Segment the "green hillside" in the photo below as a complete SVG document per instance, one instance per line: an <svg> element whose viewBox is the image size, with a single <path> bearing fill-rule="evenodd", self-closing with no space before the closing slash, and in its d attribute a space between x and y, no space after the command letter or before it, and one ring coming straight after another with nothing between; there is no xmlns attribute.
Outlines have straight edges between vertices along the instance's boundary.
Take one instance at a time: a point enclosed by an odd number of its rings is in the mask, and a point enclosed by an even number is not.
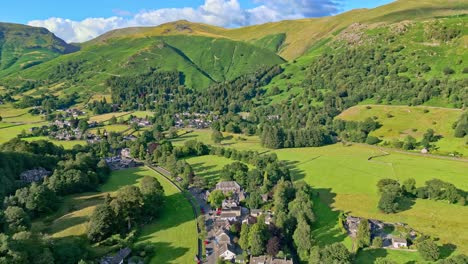
<svg viewBox="0 0 468 264"><path fill-rule="evenodd" d="M456 138L453 124L457 122L464 111L460 109L439 108L419 106L415 107L403 106L369 105L363 106L359 105L348 109L339 115L337 118L345 120L358 121L363 121L370 117L377 120L382 126L369 134L385 141L390 142L395 139L404 140L405 137L409 135L421 141L427 129L433 129L437 135L443 136L435 144L437 148L433 152L437 154L444 154L456 152L462 153L464 156L468 155L468 138Z"/></svg>
<svg viewBox="0 0 468 264"><path fill-rule="evenodd" d="M468 31L466 26L468 19L467 15L454 15L456 16L441 17L420 21L406 21L387 24L383 23L365 24L356 23L339 31L334 32L333 36L316 43L306 55L284 65L284 71L282 75L275 77L267 88L277 87L283 92L271 98L274 104L288 98L294 98L306 91L307 98L314 100L314 104L322 105L325 95L332 93L340 97L342 110L361 102L383 104L403 104L451 107L461 107L468 103L465 92L463 88L466 84L468 70L466 63L468 56L466 52Z"/></svg>
<svg viewBox="0 0 468 264"><path fill-rule="evenodd" d="M190 88L201 89L208 87L212 83L223 82L254 71L263 66L270 66L282 63L285 61L273 52L266 49L259 48L249 44L230 40L196 36L168 36L166 37L128 38L114 39L93 45L86 45L81 51L60 57L42 65L15 74L5 81L13 86L22 82L17 82L18 76L22 79L34 80L41 88L35 90L31 95L39 95L46 90L56 93L67 93L76 91L82 93L106 92L104 82L111 76L129 75L144 72L153 67L161 71L180 71L184 76L184 84Z"/></svg>
<svg viewBox="0 0 468 264"><path fill-rule="evenodd" d="M13 72L26 69L52 59L62 54L69 53L77 50L77 47L69 45L44 28L38 28L15 24L4 23L0 23L0 77L5 76Z"/></svg>
<svg viewBox="0 0 468 264"><path fill-rule="evenodd" d="M283 47L277 51L280 56L289 60L297 58L305 54L318 42L333 35L333 33L343 29L354 23L370 24L375 23L393 23L407 20L420 21L439 16L448 16L456 14L466 14L468 10L468 2L461 0L446 1L442 0L400 0L372 9L359 9L334 16L319 18L283 21L232 29L227 29L203 24L180 21L169 23L156 27L127 28L112 31L101 36L90 43L103 42L113 38L173 35L193 35L208 36L218 38L227 38L240 41L247 41L264 47L265 42L271 41L279 36L284 35L282 42Z"/></svg>

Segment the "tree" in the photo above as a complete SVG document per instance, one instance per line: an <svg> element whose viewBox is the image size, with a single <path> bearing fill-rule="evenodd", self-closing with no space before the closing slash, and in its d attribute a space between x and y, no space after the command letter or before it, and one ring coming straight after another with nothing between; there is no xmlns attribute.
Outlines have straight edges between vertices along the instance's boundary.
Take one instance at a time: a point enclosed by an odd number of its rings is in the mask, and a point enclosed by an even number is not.
<svg viewBox="0 0 468 264"><path fill-rule="evenodd" d="M416 186L415 188L416 182L414 178L410 178L406 180L405 180L402 185L402 190L404 194L409 195L415 195L416 193Z"/></svg>
<svg viewBox="0 0 468 264"><path fill-rule="evenodd" d="M117 123L117 118L113 115L109 120L109 124L113 125Z"/></svg>
<svg viewBox="0 0 468 264"><path fill-rule="evenodd" d="M223 135L220 131L216 130L215 129L212 133L211 138L212 139L214 143L219 144L224 140L224 136Z"/></svg>
<svg viewBox="0 0 468 264"><path fill-rule="evenodd" d="M115 227L116 229L116 216L109 203L110 197L108 196L105 203L97 207L94 211L90 218L87 231L87 235L90 240L94 242L99 242L109 237L116 232Z"/></svg>
<svg viewBox="0 0 468 264"><path fill-rule="evenodd" d="M393 193L387 192L382 193L382 194L378 204L378 208L383 211L383 212L388 214L390 213L394 213L398 211L398 204L396 201L397 196Z"/></svg>
<svg viewBox="0 0 468 264"><path fill-rule="evenodd" d="M5 209L4 215L5 221L9 232L14 233L27 230L31 227L30 217L29 216L21 207L14 206L10 206Z"/></svg>
<svg viewBox="0 0 468 264"><path fill-rule="evenodd" d="M398 263L392 260L389 260L385 258L381 257L382 258L377 258L374 263L375 264L396 264Z"/></svg>
<svg viewBox="0 0 468 264"><path fill-rule="evenodd" d="M372 242L372 247L377 248L381 248L383 245L383 241L381 237L379 236L378 236L374 238Z"/></svg>
<svg viewBox="0 0 468 264"><path fill-rule="evenodd" d="M222 203L225 198L225 196L222 191L218 190L213 190L215 191L211 192L208 198L208 200L213 208L218 208L222 206Z"/></svg>
<svg viewBox="0 0 468 264"><path fill-rule="evenodd" d="M260 207L263 201L261 196L258 190L253 190L255 191L251 192L247 200L248 207L251 209L256 209Z"/></svg>
<svg viewBox="0 0 468 264"><path fill-rule="evenodd" d="M417 244L417 248L422 258L428 261L435 261L439 259L440 255L439 249L435 242L430 239L427 239Z"/></svg>
<svg viewBox="0 0 468 264"><path fill-rule="evenodd" d="M333 243L335 244L328 245L323 248L320 253L321 257L322 263L346 264L352 263L351 262L351 255L345 246L341 243Z"/></svg>
<svg viewBox="0 0 468 264"><path fill-rule="evenodd" d="M305 259L309 256L309 252L312 247L312 244L313 240L310 225L303 219L299 219L298 222L296 229L293 234L293 241L297 248L297 250L301 258L301 259Z"/></svg>
<svg viewBox="0 0 468 264"><path fill-rule="evenodd" d="M164 200L164 190L162 186L158 180L153 177L145 176L142 180L140 186L141 193L143 196L143 210L145 215L156 217L159 213L162 207Z"/></svg>
<svg viewBox="0 0 468 264"><path fill-rule="evenodd" d="M249 231L249 245L250 251L252 255L257 256L263 254L265 250L265 244L268 238L266 231L267 233L266 225L262 222L260 221L255 224L252 227Z"/></svg>
<svg viewBox="0 0 468 264"><path fill-rule="evenodd" d="M362 248L370 245L370 238L371 238L369 221L366 219L361 219L359 224L357 234L356 236L357 248Z"/></svg>
<svg viewBox="0 0 468 264"><path fill-rule="evenodd" d="M405 150L412 150L416 148L417 142L415 138L409 135L404 139L403 148Z"/></svg>
<svg viewBox="0 0 468 264"><path fill-rule="evenodd" d="M127 230L130 230L135 223L139 221L142 212L143 198L139 188L135 186L126 186L120 189L119 189L116 196L110 204L113 209L115 213L117 218L123 219L127 224Z"/></svg>
<svg viewBox="0 0 468 264"><path fill-rule="evenodd" d="M281 248L281 242L280 240L276 235L268 240L266 250L267 254L273 257L275 257L279 252Z"/></svg>
<svg viewBox="0 0 468 264"><path fill-rule="evenodd" d="M240 247L244 250L250 249L249 248L249 234L250 226L246 224L242 224L241 229L239 243Z"/></svg>

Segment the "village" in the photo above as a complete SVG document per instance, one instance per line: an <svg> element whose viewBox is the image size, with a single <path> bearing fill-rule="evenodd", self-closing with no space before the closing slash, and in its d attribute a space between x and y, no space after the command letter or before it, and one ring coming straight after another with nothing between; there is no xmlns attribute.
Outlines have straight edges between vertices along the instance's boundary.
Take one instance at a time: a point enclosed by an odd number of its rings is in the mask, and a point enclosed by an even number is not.
<svg viewBox="0 0 468 264"><path fill-rule="evenodd" d="M238 183L234 181L223 181L216 184L215 188L210 191L196 190L192 189L191 192L194 195L200 206L201 212L204 217L206 225L207 237L203 242L206 248L206 254L207 256L206 263L211 264L215 264L219 259L235 263L247 263L247 260L243 251L238 244L238 237L232 235L231 229L235 226L239 227L242 224L252 225L261 219L267 225L273 224L274 215L271 211L258 209L250 209L240 205L246 199L247 195ZM251 256L248 263L256 264L293 264L292 259L282 258L275 258L267 255L257 256L258 257ZM208 201L209 194L214 191L221 191L227 198L222 201L222 206L219 208L212 209ZM266 195L262 197L266 203L270 198Z"/></svg>

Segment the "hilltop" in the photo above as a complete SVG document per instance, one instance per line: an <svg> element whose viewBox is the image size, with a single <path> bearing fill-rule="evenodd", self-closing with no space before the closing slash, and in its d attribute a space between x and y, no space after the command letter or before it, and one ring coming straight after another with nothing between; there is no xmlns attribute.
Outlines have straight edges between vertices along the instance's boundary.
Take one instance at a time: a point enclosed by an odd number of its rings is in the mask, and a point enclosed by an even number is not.
<svg viewBox="0 0 468 264"><path fill-rule="evenodd" d="M438 0L432 1L400 0L389 4L372 9L358 9L334 16L319 18L283 21L232 29L228 29L204 24L185 21L178 21L161 25L156 27L140 27L120 29L109 32L89 42L90 43L103 42L115 38L136 38L152 36L177 35L190 35L207 36L217 38L227 38L239 41L243 41L264 47L267 42L278 48L274 51L287 60L294 59L306 54L313 45L319 41L333 35L354 23L363 23L368 24L377 23L393 23L405 20L419 21L440 16L448 16L456 14L466 14L468 10L468 5L465 0L448 1Z"/></svg>
<svg viewBox="0 0 468 264"><path fill-rule="evenodd" d="M76 51L78 48L65 42L44 28L39 28L16 24L4 23L0 23L0 77L7 75L13 72L26 69L50 60L63 54L70 53Z"/></svg>

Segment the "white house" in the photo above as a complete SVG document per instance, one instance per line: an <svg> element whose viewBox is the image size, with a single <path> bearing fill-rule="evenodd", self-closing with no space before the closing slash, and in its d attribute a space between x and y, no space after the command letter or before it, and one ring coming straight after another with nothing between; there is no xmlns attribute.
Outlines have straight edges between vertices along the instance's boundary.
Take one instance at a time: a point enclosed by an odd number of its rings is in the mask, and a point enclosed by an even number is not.
<svg viewBox="0 0 468 264"><path fill-rule="evenodd" d="M400 248L407 247L407 240L404 238L393 237L392 240L392 244L394 248Z"/></svg>
<svg viewBox="0 0 468 264"><path fill-rule="evenodd" d="M221 259L230 261L234 259L235 259L236 255L231 249L230 244L223 244L219 246L218 251L218 255Z"/></svg>

